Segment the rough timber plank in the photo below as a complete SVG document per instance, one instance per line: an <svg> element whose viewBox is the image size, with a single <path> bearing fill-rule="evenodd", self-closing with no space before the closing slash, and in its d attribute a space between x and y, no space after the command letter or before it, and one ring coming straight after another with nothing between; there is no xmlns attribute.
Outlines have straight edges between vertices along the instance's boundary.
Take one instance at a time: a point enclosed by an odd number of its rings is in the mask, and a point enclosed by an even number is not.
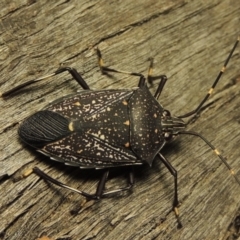
<svg viewBox="0 0 240 240"><path fill-rule="evenodd" d="M112 79L101 75L97 63L94 48L99 45L107 65L124 70L146 73L149 57L155 57L154 74L167 74L169 80L161 97L161 103L175 115L192 110L202 98L211 85L238 35L240 23L240 5L238 1L228 0L201 1L197 0L156 1L152 0L127 1L45 1L16 1L2 0L0 4L0 69L1 73L0 90L3 92L18 84L54 71L61 64L76 67L93 89L114 88L130 88L136 86L138 79L116 74ZM240 188L223 165L201 140L182 136L163 150L163 154L168 158L179 173L179 190L181 219L184 226L181 230L177 230L175 217L171 210L173 191L173 179L161 163L155 161L152 168L145 166L136 169L136 183L133 191L129 194L107 198L95 203L90 201L81 208L82 197L46 183L33 175L21 181L12 182L27 167L38 166L54 177L74 187L94 192L95 186L100 175L99 171L86 171L68 167L51 161L22 144L17 137L17 128L20 122L31 114L39 110L49 102L61 96L77 91L80 87L66 73L47 82L35 85L6 100L0 99L0 176L6 176L1 179L0 191L1 195L0 206L0 239L35 239L45 235L53 239L162 239L233 239L234 229L230 232L228 228L238 211L240 194ZM239 84L240 74L240 48L238 47L210 102L213 102L189 128L201 133L222 151L240 177L240 136L239 132L240 114ZM119 171L109 182L108 187L124 185L126 181Z"/></svg>

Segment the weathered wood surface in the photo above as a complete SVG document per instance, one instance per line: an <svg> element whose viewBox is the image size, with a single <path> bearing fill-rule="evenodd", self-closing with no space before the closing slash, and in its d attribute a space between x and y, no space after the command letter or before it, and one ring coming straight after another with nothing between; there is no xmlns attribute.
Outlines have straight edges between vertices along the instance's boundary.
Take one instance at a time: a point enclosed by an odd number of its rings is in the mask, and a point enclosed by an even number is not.
<svg viewBox="0 0 240 240"><path fill-rule="evenodd" d="M12 181L26 169L37 166L58 179L76 188L93 192L100 174L98 170L86 171L56 163L28 148L20 142L17 136L17 130L19 123L28 116L44 107L48 102L67 94L75 92L80 88L66 73L49 81L31 86L7 100L0 99L0 176L5 176L1 179L0 200L0 239L35 239L45 235L53 239L177 239L233 239L235 229L229 227L238 212L240 193L240 187L219 160L199 138L181 136L163 150L163 154L168 158L179 173L179 196L181 203L180 211L183 228L178 231L175 217L171 209L173 193L173 178L160 162L155 161L152 168L145 166L136 169L136 185L131 193L104 199L98 202L90 201L80 208L83 198L66 190L48 184L34 175L17 182ZM161 103L174 114L184 113L193 109L200 101L213 82L239 33L240 19L240 1L226 0L201 1L197 0L155 1L151 0L137 1L128 0L124 1L14 1L5 0L0 2L0 69L1 73L0 90L3 92L20 83L52 72L58 68L60 63L77 68L92 88L96 89L113 88L129 88L137 85L137 79L122 75L116 75L112 78L102 76L98 67L94 47L99 46L102 52L107 65L129 71L138 71L145 74L147 70L149 57L155 57L154 74L167 74L169 79L161 97ZM230 62L229 66L210 101L212 104L202 112L201 117L188 128L201 133L222 151L240 179L240 136L239 132L240 112L239 86L240 70L240 45ZM119 173L114 174L106 187L121 186L126 182L121 169Z"/></svg>

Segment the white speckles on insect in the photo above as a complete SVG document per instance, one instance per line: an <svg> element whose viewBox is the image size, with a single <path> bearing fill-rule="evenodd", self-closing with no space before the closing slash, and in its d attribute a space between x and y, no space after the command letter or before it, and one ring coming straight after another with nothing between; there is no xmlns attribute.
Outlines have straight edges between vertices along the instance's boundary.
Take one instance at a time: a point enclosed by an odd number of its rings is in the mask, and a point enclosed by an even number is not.
<svg viewBox="0 0 240 240"><path fill-rule="evenodd" d="M77 106L81 106L80 102L78 102L80 101L76 102L72 105Z"/></svg>
<svg viewBox="0 0 240 240"><path fill-rule="evenodd" d="M89 112L91 108L91 105L89 104L85 104L83 105L83 109L85 112Z"/></svg>
<svg viewBox="0 0 240 240"><path fill-rule="evenodd" d="M70 122L68 126L68 127L70 131L74 131L73 124L73 122Z"/></svg>
<svg viewBox="0 0 240 240"><path fill-rule="evenodd" d="M122 104L123 102L123 105L128 105L128 102L125 100L123 100Z"/></svg>

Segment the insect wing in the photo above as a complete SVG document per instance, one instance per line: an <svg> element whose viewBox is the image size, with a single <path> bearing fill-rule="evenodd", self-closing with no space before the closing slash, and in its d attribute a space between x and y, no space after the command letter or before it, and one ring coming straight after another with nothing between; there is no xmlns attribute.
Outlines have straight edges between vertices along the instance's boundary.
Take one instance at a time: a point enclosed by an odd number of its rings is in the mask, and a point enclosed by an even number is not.
<svg viewBox="0 0 240 240"><path fill-rule="evenodd" d="M85 167L96 167L94 168L103 167L110 167L124 165L129 165L140 164L143 162L136 159L132 152L126 148L116 147L103 140L100 139L90 134L84 133L75 132L70 135L58 141L49 144L42 148L41 151L43 153L58 161L62 161L70 165L77 165Z"/></svg>
<svg viewBox="0 0 240 240"><path fill-rule="evenodd" d="M47 111L51 111L61 115L68 119L71 132L68 136L63 136L55 141L44 146L40 151L56 160L65 162L65 163L87 167L130 165L138 164L142 163L131 150L129 142L130 138L129 113L127 104L133 93L131 90L105 90L103 91L85 91L78 94L68 96L60 99L50 104L46 109Z"/></svg>

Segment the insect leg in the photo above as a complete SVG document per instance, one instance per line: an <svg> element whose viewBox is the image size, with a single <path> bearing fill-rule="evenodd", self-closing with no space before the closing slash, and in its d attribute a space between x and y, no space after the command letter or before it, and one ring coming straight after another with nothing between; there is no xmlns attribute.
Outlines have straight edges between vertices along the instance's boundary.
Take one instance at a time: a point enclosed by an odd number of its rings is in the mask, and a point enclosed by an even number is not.
<svg viewBox="0 0 240 240"><path fill-rule="evenodd" d="M134 177L134 173L133 168L129 173L128 180L128 184L127 186L123 188L119 188L114 190L106 191L108 192L103 192L102 196L106 196L107 195L116 193L129 190L133 187L135 181Z"/></svg>
<svg viewBox="0 0 240 240"><path fill-rule="evenodd" d="M180 118L184 118L188 117L192 115L194 115L192 119L196 119L195 118L201 110L202 107L207 100L213 92L213 91L220 79L222 75L225 71L228 63L232 56L240 40L240 36L239 36L236 41L224 64L217 77L206 95L197 107L197 108L192 111L189 112L183 115L177 117ZM191 120L187 122L191 122Z"/></svg>
<svg viewBox="0 0 240 240"><path fill-rule="evenodd" d="M36 174L45 180L50 182L60 187L68 189L81 195L87 198L92 199L99 199L103 196L104 196L115 193L128 190L131 189L134 183L134 176L133 171L130 171L129 174L129 182L128 186L124 188L120 188L115 190L111 190L106 192L104 192L105 185L108 177L109 171L110 170L106 170L103 174L98 184L97 189L95 194L90 194L85 192L71 187L51 177L38 168L36 167L35 166L32 170L27 172L24 176L25 177L31 174L32 172Z"/></svg>
<svg viewBox="0 0 240 240"><path fill-rule="evenodd" d="M87 198L92 199L100 199L98 198L100 197L95 194L90 194L80 190L78 190L67 185L51 177L39 169L40 168L35 167L32 169L32 173L33 172L45 180L50 182L60 187L62 187L68 189L81 195ZM104 177L105 179L107 174L109 174L105 172L101 180L100 179L100 183ZM30 174L29 172L28 175ZM105 181L106 183L106 180Z"/></svg>
<svg viewBox="0 0 240 240"><path fill-rule="evenodd" d="M102 57L101 51L97 48L96 47L96 51L98 59L98 63L102 73L111 72L120 73L134 76L138 76L140 77L138 85L138 87L141 87L145 85L145 81L146 81L145 77L140 73L130 72L118 70L104 66L104 63Z"/></svg>
<svg viewBox="0 0 240 240"><path fill-rule="evenodd" d="M173 175L174 179L174 195L173 206L173 210L175 213L177 220L178 224L178 228L181 228L182 226L179 216L178 205L179 205L178 196L178 189L177 176L177 172L171 164L162 154L158 153L158 155L163 163L167 168L172 175Z"/></svg>
<svg viewBox="0 0 240 240"><path fill-rule="evenodd" d="M61 73L66 71L70 73L74 79L78 82L81 87L86 90L89 89L90 89L88 85L78 72L77 73L76 69L68 67L63 67L65 68L60 68L53 73L51 74L46 75L42 77L32 80L28 81L13 88L1 94L0 92L0 97L6 97L12 94L25 87L35 83L44 80Z"/></svg>
<svg viewBox="0 0 240 240"><path fill-rule="evenodd" d="M152 76L153 68L153 58L148 59L150 60L150 65L148 71L147 80L151 85L153 81L160 79L160 82L156 91L154 95L154 96L157 100L160 96L164 86L167 80L168 80L166 75L164 75Z"/></svg>
<svg viewBox="0 0 240 240"><path fill-rule="evenodd" d="M100 199L102 197L104 190L107 179L109 174L109 170L106 170L103 175L98 184L95 196L96 196L97 199Z"/></svg>

